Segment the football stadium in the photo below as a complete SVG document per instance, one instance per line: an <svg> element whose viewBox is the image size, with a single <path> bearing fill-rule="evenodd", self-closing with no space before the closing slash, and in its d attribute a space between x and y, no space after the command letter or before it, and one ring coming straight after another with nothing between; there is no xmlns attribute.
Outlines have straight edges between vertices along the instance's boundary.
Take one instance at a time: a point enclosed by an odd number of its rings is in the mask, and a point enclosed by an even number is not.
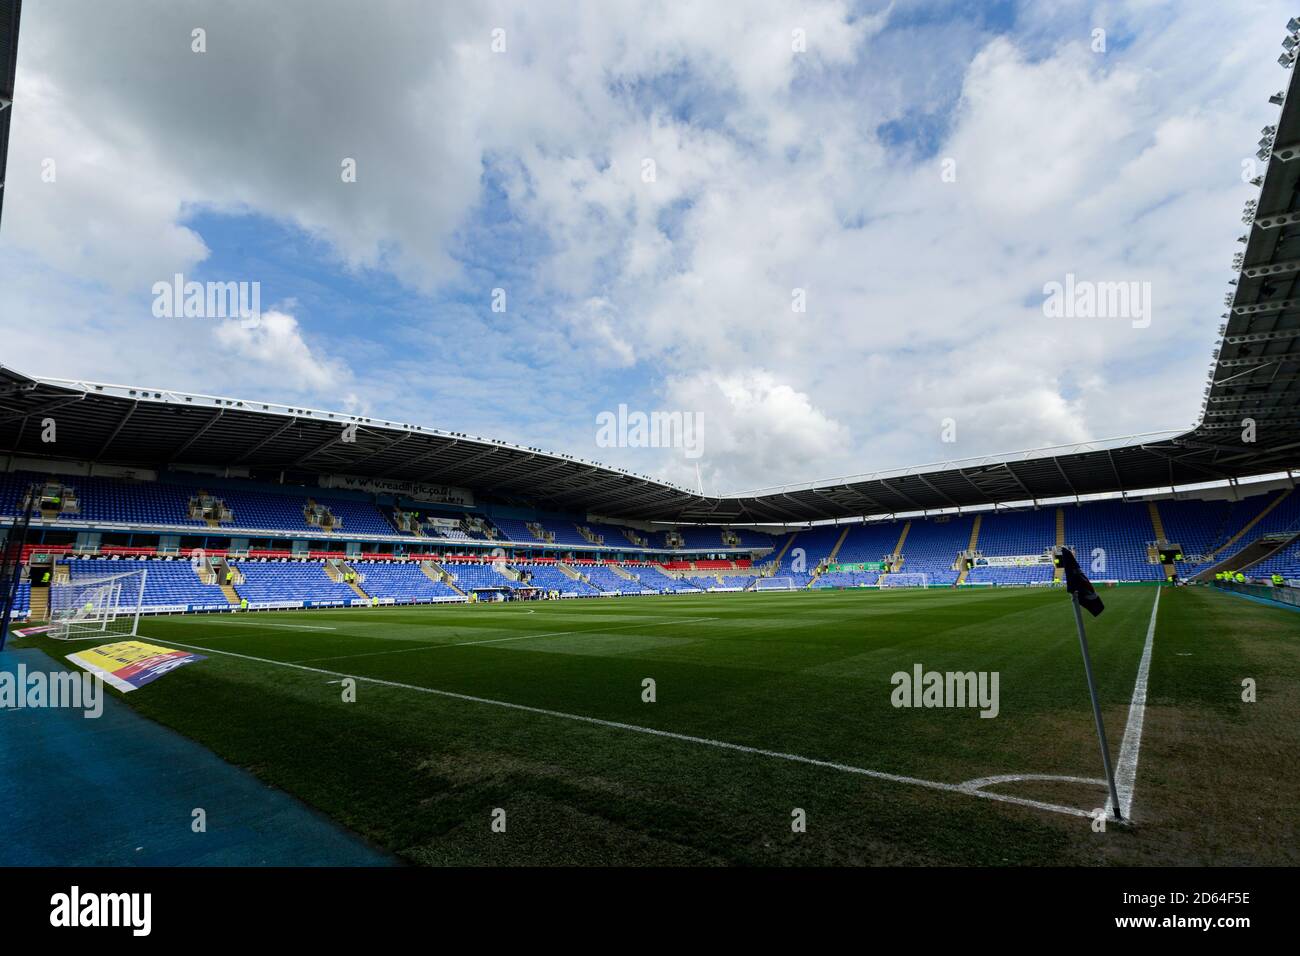
<svg viewBox="0 0 1300 956"><path fill-rule="evenodd" d="M302 866L1070 866L1293 866L1300 862L1300 490L1300 102L1295 69L1300 19L1283 29L1278 88L1258 91L1273 115L1255 146L1257 174L1239 186L1243 222L1190 240L1225 252L1225 304L1201 303L1193 350L1211 359L1208 379L1181 383L1200 416L1187 428L1081 440L818 479L814 461L776 470L752 492L721 493L618 452L690 433L692 412L619 413L596 421L624 435L607 462L537 433L536 446L478 436L436 402L407 422L380 417L411 405L378 377L379 400L315 408L296 386L212 393L79 377L65 350L114 351L115 344L42 335L43 346L0 354L0 508L5 831L0 859L7 867ZM0 77L10 210L26 188L15 172L23 97L17 3L0 8ZM178 315L213 307L213 283L188 283L162 284ZM466 370L451 361L425 369L477 397ZM155 381L187 382L159 345ZM1138 417L1159 428L1166 395L1150 395ZM41 54L50 34L25 21L23 40ZM28 321L5 317L10 344Z"/></svg>

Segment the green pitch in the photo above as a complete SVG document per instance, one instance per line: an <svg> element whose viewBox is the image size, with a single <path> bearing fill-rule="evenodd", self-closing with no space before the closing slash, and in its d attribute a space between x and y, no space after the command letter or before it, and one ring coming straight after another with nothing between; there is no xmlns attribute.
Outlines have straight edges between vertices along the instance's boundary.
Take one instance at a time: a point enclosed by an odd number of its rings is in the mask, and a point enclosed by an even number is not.
<svg viewBox="0 0 1300 956"><path fill-rule="evenodd" d="M177 729L411 862L425 864L1043 864L1300 862L1294 795L1300 782L1293 749L1300 724L1300 615L1201 589L1161 589L1131 809L1136 825L1096 831L1087 813L1105 803L1100 762L1069 600L1063 592L1016 589L737 594L143 619L141 636L159 643L202 649L209 657L126 697L138 711ZM1087 626L1113 753L1120 754L1157 588L1104 589L1107 612ZM895 707L895 674L922 671L997 673L996 717L981 717L978 707ZM1257 681L1258 702L1241 701L1244 678ZM505 811L505 833L491 827L497 809ZM68 653L69 645L42 641L50 653Z"/></svg>

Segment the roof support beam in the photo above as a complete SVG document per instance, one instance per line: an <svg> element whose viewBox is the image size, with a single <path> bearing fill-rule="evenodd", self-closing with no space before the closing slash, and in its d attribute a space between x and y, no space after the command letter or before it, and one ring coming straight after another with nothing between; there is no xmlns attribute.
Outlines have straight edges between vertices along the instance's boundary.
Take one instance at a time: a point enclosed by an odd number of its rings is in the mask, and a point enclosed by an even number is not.
<svg viewBox="0 0 1300 956"><path fill-rule="evenodd" d="M139 401L130 404L127 410L103 444L99 449L95 457L101 459L123 428L129 421L138 407Z"/></svg>
<svg viewBox="0 0 1300 956"><path fill-rule="evenodd" d="M177 449L171 455L169 460L174 461L178 459L180 455L186 451L214 425L224 416L225 409L218 409L214 415L213 415L202 425Z"/></svg>

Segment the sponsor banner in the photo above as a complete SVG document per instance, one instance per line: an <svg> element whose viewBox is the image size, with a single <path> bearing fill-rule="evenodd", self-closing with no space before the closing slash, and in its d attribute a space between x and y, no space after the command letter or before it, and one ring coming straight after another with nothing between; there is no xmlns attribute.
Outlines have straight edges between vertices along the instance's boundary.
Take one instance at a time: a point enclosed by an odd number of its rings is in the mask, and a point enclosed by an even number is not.
<svg viewBox="0 0 1300 956"><path fill-rule="evenodd" d="M845 563L838 563L829 565L828 570L833 572L876 571L885 570L885 561L867 561L869 562Z"/></svg>
<svg viewBox="0 0 1300 956"><path fill-rule="evenodd" d="M976 566L1001 567L1028 567L1052 564L1052 560L1044 554L1035 554L1031 555L991 556L982 556L976 560Z"/></svg>
<svg viewBox="0 0 1300 956"><path fill-rule="evenodd" d="M331 475L320 478L321 487L361 491L370 493L399 495L422 502L474 507L474 499L471 491L459 487L398 480L365 478L345 475Z"/></svg>
<svg viewBox="0 0 1300 956"><path fill-rule="evenodd" d="M280 601L278 602L250 602L249 606L249 610L263 610L286 609L301 608L308 605L304 601Z"/></svg>
<svg viewBox="0 0 1300 956"><path fill-rule="evenodd" d="M97 676L120 691L128 692L148 684L180 666L207 658L188 651L171 649L138 641L122 641L66 655L69 661Z"/></svg>

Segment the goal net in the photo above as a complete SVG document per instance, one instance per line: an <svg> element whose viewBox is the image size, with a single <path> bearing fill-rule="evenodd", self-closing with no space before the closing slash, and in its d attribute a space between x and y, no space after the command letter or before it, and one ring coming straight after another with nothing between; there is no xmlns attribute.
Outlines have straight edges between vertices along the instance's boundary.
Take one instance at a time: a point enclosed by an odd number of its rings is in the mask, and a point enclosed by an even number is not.
<svg viewBox="0 0 1300 956"><path fill-rule="evenodd" d="M757 579L754 590L796 590L795 583L793 577L767 577Z"/></svg>
<svg viewBox="0 0 1300 956"><path fill-rule="evenodd" d="M73 578L52 583L50 589L50 622L53 627L50 636L60 639L83 639L101 637L127 637L136 635L143 599L146 571L140 569L115 575L90 578Z"/></svg>
<svg viewBox="0 0 1300 956"><path fill-rule="evenodd" d="M888 573L879 578L879 587L919 587L923 588L929 586L929 578L927 573Z"/></svg>

